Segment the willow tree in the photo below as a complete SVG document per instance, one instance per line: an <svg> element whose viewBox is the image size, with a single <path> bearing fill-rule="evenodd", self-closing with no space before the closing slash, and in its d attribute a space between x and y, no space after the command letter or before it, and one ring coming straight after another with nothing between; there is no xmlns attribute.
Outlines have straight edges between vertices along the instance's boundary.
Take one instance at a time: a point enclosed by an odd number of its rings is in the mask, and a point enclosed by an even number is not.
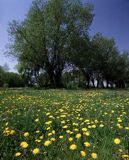
<svg viewBox="0 0 129 160"><path fill-rule="evenodd" d="M40 69L44 69L48 75L52 85L56 87L60 87L63 85L61 80L62 72L65 67L66 63L68 63L69 57L71 53L71 41L74 37L74 33L75 33L81 36L83 33L87 34L88 30L93 18L92 7L90 4L86 3L87 4L82 4L80 0L50 0L45 2L44 0L34 0L32 5L28 13L26 18L21 22L13 21L9 26L9 33L11 40L10 49L8 53L17 57L19 61L26 63L32 70L34 74L40 71Z"/></svg>

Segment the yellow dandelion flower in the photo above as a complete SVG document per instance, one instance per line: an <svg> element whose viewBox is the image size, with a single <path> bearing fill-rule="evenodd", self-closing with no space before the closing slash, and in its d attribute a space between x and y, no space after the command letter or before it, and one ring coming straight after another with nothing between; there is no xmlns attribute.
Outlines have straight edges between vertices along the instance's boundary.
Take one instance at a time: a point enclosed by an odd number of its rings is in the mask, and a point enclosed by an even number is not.
<svg viewBox="0 0 129 160"><path fill-rule="evenodd" d="M24 135L24 137L28 137L29 136L29 132L25 132Z"/></svg>
<svg viewBox="0 0 129 160"><path fill-rule="evenodd" d="M120 144L121 142L122 141L118 138L115 138L114 141L115 144Z"/></svg>
<svg viewBox="0 0 129 160"><path fill-rule="evenodd" d="M81 138L81 134L79 133L77 134L76 135L77 140L78 139Z"/></svg>
<svg viewBox="0 0 129 160"><path fill-rule="evenodd" d="M90 132L88 131L83 133L83 134L87 136L90 136Z"/></svg>
<svg viewBox="0 0 129 160"><path fill-rule="evenodd" d="M82 128L82 131L85 132L87 131L87 128Z"/></svg>
<svg viewBox="0 0 129 160"><path fill-rule="evenodd" d="M70 145L69 149L72 150L76 150L77 149L77 145L75 144L71 144L73 145Z"/></svg>
<svg viewBox="0 0 129 160"><path fill-rule="evenodd" d="M85 157L86 156L86 152L84 151L80 151L82 157Z"/></svg>
<svg viewBox="0 0 129 160"><path fill-rule="evenodd" d="M102 128L105 126L102 124L99 125L101 129Z"/></svg>
<svg viewBox="0 0 129 160"><path fill-rule="evenodd" d="M41 141L41 139L37 139L34 141L40 143Z"/></svg>
<svg viewBox="0 0 129 160"><path fill-rule="evenodd" d="M11 130L10 133L10 135L14 135L16 133L15 130Z"/></svg>
<svg viewBox="0 0 129 160"><path fill-rule="evenodd" d="M38 117L36 120L35 118L35 122L38 122L39 121Z"/></svg>
<svg viewBox="0 0 129 160"><path fill-rule="evenodd" d="M122 155L122 159L123 158L129 158L129 155ZM129 159L127 159L127 160L128 160Z"/></svg>
<svg viewBox="0 0 129 160"><path fill-rule="evenodd" d="M32 149L34 150L32 151L34 155L37 154L41 153L40 152L40 149L38 148L34 148L36 149Z"/></svg>
<svg viewBox="0 0 129 160"><path fill-rule="evenodd" d="M52 141L48 140L44 142L44 146L48 146L52 143L50 142Z"/></svg>
<svg viewBox="0 0 129 160"><path fill-rule="evenodd" d="M49 139L53 142L57 139L54 138Z"/></svg>
<svg viewBox="0 0 129 160"><path fill-rule="evenodd" d="M38 138L43 139L44 136L43 135Z"/></svg>
<svg viewBox="0 0 129 160"><path fill-rule="evenodd" d="M21 154L21 152L17 152L16 154L15 152L15 157L19 157Z"/></svg>
<svg viewBox="0 0 129 160"><path fill-rule="evenodd" d="M52 123L52 121L49 121L45 122L46 125L48 125Z"/></svg>
<svg viewBox="0 0 129 160"><path fill-rule="evenodd" d="M68 126L66 125L61 128L65 129L69 127Z"/></svg>
<svg viewBox="0 0 129 160"><path fill-rule="evenodd" d="M55 134L55 130L52 130L52 134Z"/></svg>
<svg viewBox="0 0 129 160"><path fill-rule="evenodd" d="M28 143L24 141L20 143L20 146L23 148L27 148L28 147Z"/></svg>
<svg viewBox="0 0 129 160"><path fill-rule="evenodd" d="M48 136L52 136L52 133L48 133Z"/></svg>
<svg viewBox="0 0 129 160"><path fill-rule="evenodd" d="M90 143L88 142L84 142L84 146L89 147L90 147Z"/></svg>
<svg viewBox="0 0 129 160"><path fill-rule="evenodd" d="M92 153L91 156L93 159L97 159L97 154L96 153Z"/></svg>
<svg viewBox="0 0 129 160"><path fill-rule="evenodd" d="M72 137L68 137L70 138L68 139L70 142L74 140L73 139Z"/></svg>
<svg viewBox="0 0 129 160"><path fill-rule="evenodd" d="M59 139L63 139L64 138L61 134L61 136L59 136Z"/></svg>

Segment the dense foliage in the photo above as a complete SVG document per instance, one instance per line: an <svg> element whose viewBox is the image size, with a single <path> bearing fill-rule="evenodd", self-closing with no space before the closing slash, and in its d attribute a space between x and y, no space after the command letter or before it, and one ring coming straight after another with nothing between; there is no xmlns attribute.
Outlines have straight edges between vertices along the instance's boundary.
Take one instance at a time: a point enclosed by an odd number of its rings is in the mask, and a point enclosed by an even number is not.
<svg viewBox="0 0 129 160"><path fill-rule="evenodd" d="M75 81L81 82L76 85L79 86L88 87L104 87L106 83L106 87L117 87L121 88L125 87L128 83L129 75L129 56L128 51L121 53L118 49L113 38L108 38L99 33L90 38L89 32L89 28L92 22L94 16L93 11L93 6L89 3L84 4L79 0L51 0L47 1L41 0L34 0L32 5L24 21L20 23L16 21L10 22L9 30L9 34L11 38L11 42L8 54L15 56L19 60L19 64L18 68L19 72L24 78L26 84L31 86L36 85L40 86L63 87L68 86L69 83L75 83ZM73 76L73 80L63 82L67 75L74 74L75 72L80 74ZM84 77L80 81L80 75Z"/></svg>
<svg viewBox="0 0 129 160"><path fill-rule="evenodd" d="M22 77L17 73L9 72L5 71L3 67L1 65L0 68L0 87L24 87L25 85L25 83Z"/></svg>

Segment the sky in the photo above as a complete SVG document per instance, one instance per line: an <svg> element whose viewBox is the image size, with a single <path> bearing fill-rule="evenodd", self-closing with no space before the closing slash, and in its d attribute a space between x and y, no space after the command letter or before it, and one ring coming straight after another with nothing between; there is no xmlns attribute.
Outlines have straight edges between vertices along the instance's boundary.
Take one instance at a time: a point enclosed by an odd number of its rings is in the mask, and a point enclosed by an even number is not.
<svg viewBox="0 0 129 160"><path fill-rule="evenodd" d="M129 0L88 0L89 2L93 3L94 7L94 12L95 16L92 24L90 28L90 34L93 35L98 32L100 32L104 35L110 38L114 37L116 41L116 43L120 51L127 50L129 50ZM14 67L17 63L17 61L13 58L5 56L3 53L6 52L6 47L9 41L8 38L8 33L7 31L9 22L13 21L11 20L16 20L20 21L24 20L25 17L31 5L32 1L33 0L0 0L0 65L4 65L6 63L9 65L10 71L15 71ZM83 0L83 2L86 2L87 0Z"/></svg>

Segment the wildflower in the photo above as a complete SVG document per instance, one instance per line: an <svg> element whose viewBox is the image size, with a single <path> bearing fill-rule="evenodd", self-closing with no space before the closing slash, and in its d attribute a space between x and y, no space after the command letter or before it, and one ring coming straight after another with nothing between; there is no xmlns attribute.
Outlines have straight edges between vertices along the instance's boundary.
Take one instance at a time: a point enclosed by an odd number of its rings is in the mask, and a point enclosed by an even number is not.
<svg viewBox="0 0 129 160"><path fill-rule="evenodd" d="M16 154L15 152L15 157L19 157L21 154L21 152L17 152Z"/></svg>
<svg viewBox="0 0 129 160"><path fill-rule="evenodd" d="M53 142L57 139L54 138L49 139Z"/></svg>
<svg viewBox="0 0 129 160"><path fill-rule="evenodd" d="M71 136L69 139L70 142L74 140L73 139Z"/></svg>
<svg viewBox="0 0 129 160"><path fill-rule="evenodd" d="M48 140L44 142L44 146L48 146L52 143L50 142L52 141Z"/></svg>
<svg viewBox="0 0 129 160"><path fill-rule="evenodd" d="M90 127L95 128L96 128L96 125L93 125Z"/></svg>
<svg viewBox="0 0 129 160"><path fill-rule="evenodd" d="M45 122L46 125L48 125L52 123L52 121L49 121Z"/></svg>
<svg viewBox="0 0 129 160"><path fill-rule="evenodd" d="M103 128L105 126L102 124L100 124L100 127Z"/></svg>
<svg viewBox="0 0 129 160"><path fill-rule="evenodd" d="M85 157L86 156L86 152L84 151L82 151L80 152L82 157Z"/></svg>
<svg viewBox="0 0 129 160"><path fill-rule="evenodd" d="M29 136L29 132L25 132L24 135L24 137L28 137Z"/></svg>
<svg viewBox="0 0 129 160"><path fill-rule="evenodd" d="M77 139L81 138L81 134L79 133L80 134L76 134L76 137Z"/></svg>
<svg viewBox="0 0 129 160"><path fill-rule="evenodd" d="M129 158L129 155L122 155L122 158Z"/></svg>
<svg viewBox="0 0 129 160"><path fill-rule="evenodd" d="M93 159L97 159L97 154L96 153L92 153L91 156Z"/></svg>
<svg viewBox="0 0 129 160"><path fill-rule="evenodd" d="M84 146L89 147L90 147L90 143L88 142L84 142Z"/></svg>
<svg viewBox="0 0 129 160"><path fill-rule="evenodd" d="M75 144L71 144L73 145L70 145L69 149L72 150L76 150L77 149L77 145Z"/></svg>
<svg viewBox="0 0 129 160"><path fill-rule="evenodd" d="M20 146L23 148L27 148L28 147L28 143L24 141L20 143Z"/></svg>
<svg viewBox="0 0 129 160"><path fill-rule="evenodd" d="M34 155L37 154L41 153L40 152L40 149L38 148L34 148L36 149L32 149L34 150L32 151Z"/></svg>
<svg viewBox="0 0 129 160"><path fill-rule="evenodd" d="M115 144L120 144L121 140L119 138L115 138L114 141Z"/></svg>
<svg viewBox="0 0 129 160"><path fill-rule="evenodd" d="M40 143L41 141L41 139L37 139L34 141Z"/></svg>
<svg viewBox="0 0 129 160"><path fill-rule="evenodd" d="M38 122L39 121L38 117L36 120L35 118L35 122Z"/></svg>
<svg viewBox="0 0 129 160"><path fill-rule="evenodd" d="M52 130L52 134L55 134L55 130Z"/></svg>
<svg viewBox="0 0 129 160"><path fill-rule="evenodd" d="M68 126L66 125L61 128L65 129L69 127Z"/></svg>
<svg viewBox="0 0 129 160"><path fill-rule="evenodd" d="M43 135L38 138L43 139Z"/></svg>
<svg viewBox="0 0 129 160"><path fill-rule="evenodd" d="M87 130L87 128L82 128L82 131L86 132Z"/></svg>
<svg viewBox="0 0 129 160"><path fill-rule="evenodd" d="M11 130L10 133L10 135L14 135L16 133L15 130Z"/></svg>
<svg viewBox="0 0 129 160"><path fill-rule="evenodd" d="M87 136L90 136L90 132L88 131L83 133L83 134Z"/></svg>
<svg viewBox="0 0 129 160"><path fill-rule="evenodd" d="M52 136L52 133L48 133L48 136Z"/></svg>
<svg viewBox="0 0 129 160"><path fill-rule="evenodd" d="M59 136L60 140L61 139L65 138L63 136Z"/></svg>

